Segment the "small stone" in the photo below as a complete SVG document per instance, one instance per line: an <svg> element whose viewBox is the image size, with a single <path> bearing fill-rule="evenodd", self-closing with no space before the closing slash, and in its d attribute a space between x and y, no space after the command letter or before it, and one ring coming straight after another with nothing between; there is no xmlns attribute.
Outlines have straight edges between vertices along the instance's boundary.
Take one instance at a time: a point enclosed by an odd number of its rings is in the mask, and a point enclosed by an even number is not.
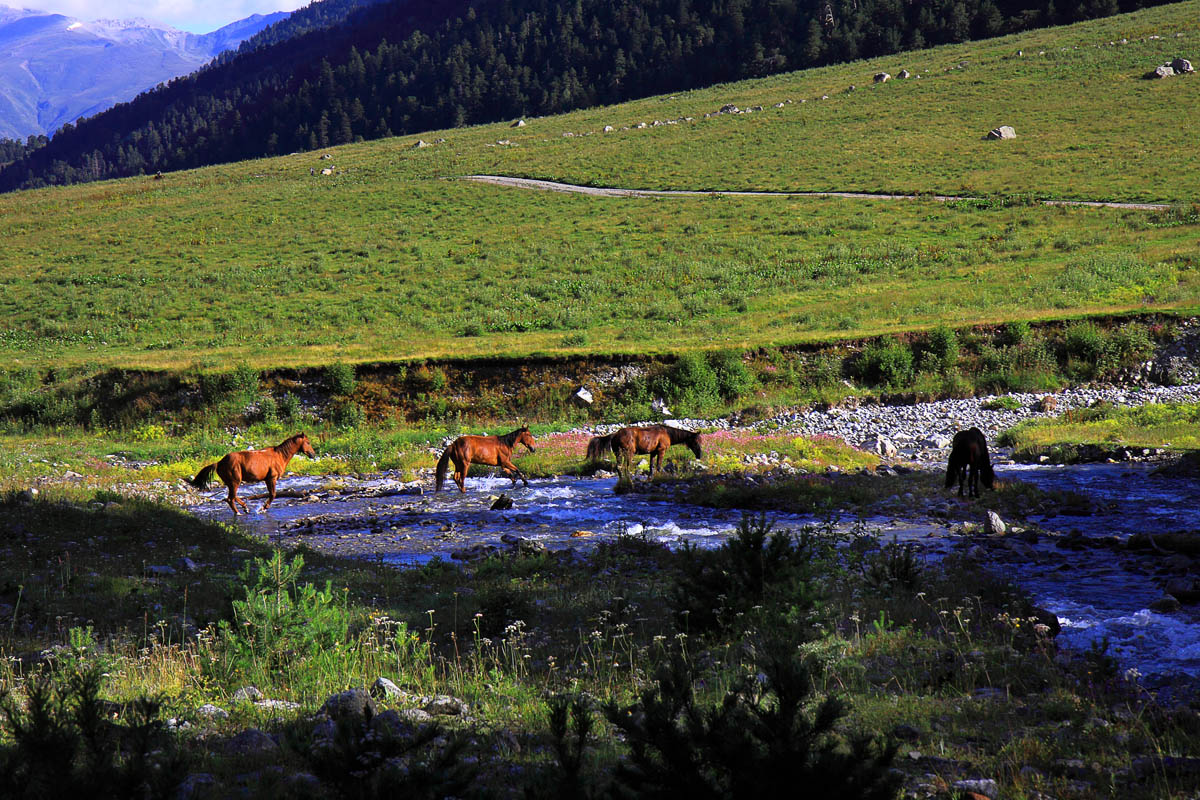
<svg viewBox="0 0 1200 800"><path fill-rule="evenodd" d="M1176 74L1174 69L1169 65L1161 65L1145 75L1146 79L1162 79L1171 77Z"/></svg>
<svg viewBox="0 0 1200 800"><path fill-rule="evenodd" d="M419 140L412 145L412 149L418 149L425 148L431 146L430 143L426 142L423 140Z"/></svg>
<svg viewBox="0 0 1200 800"><path fill-rule="evenodd" d="M900 79L907 79L911 77L911 73L906 69L902 69L897 76Z"/></svg>
<svg viewBox="0 0 1200 800"><path fill-rule="evenodd" d="M229 717L228 712L221 708L213 704L205 704L197 709L197 714L203 717L214 719L225 719Z"/></svg>
<svg viewBox="0 0 1200 800"><path fill-rule="evenodd" d="M1003 125L990 131L985 138L992 140L999 140L1016 139L1015 129L1011 126Z"/></svg>
<svg viewBox="0 0 1200 800"><path fill-rule="evenodd" d="M1177 58L1172 60L1169 65L1176 74L1184 74L1194 72L1194 69L1189 60L1182 58Z"/></svg>
<svg viewBox="0 0 1200 800"><path fill-rule="evenodd" d="M334 720L350 718L355 719L368 719L377 713L377 708L374 700L367 691L360 689L352 689L329 696L319 711Z"/></svg>
<svg viewBox="0 0 1200 800"><path fill-rule="evenodd" d="M463 701L448 695L438 695L427 698L422 710L433 716L444 715L463 715L467 713L467 706Z"/></svg>
<svg viewBox="0 0 1200 800"><path fill-rule="evenodd" d="M1001 536L1005 534L1007 529L1005 524L999 515L994 511L988 510L984 526L984 530L988 535Z"/></svg>
<svg viewBox="0 0 1200 800"><path fill-rule="evenodd" d="M382 699L402 699L408 697L407 693L398 687L394 682L387 678L382 676L377 678L370 688L370 692L374 697Z"/></svg>
<svg viewBox="0 0 1200 800"><path fill-rule="evenodd" d="M522 119L518 119L509 126L515 128L522 128L526 126L526 122Z"/></svg>
<svg viewBox="0 0 1200 800"><path fill-rule="evenodd" d="M885 72L880 72L875 74L873 79L875 84L884 83L892 79L892 77L889 73Z"/></svg>
<svg viewBox="0 0 1200 800"><path fill-rule="evenodd" d="M972 779L968 780L960 780L952 782L952 788L966 792L973 792L982 796L993 799L998 797L998 787L996 781L991 779Z"/></svg>
<svg viewBox="0 0 1200 800"><path fill-rule="evenodd" d="M257 755L275 751L279 749L279 745L272 737L260 730L253 728L249 728L240 733L228 742L227 748L230 753L238 755Z"/></svg>
<svg viewBox="0 0 1200 800"><path fill-rule="evenodd" d="M236 702L257 702L266 698L255 686L246 686L234 692L232 699Z"/></svg>

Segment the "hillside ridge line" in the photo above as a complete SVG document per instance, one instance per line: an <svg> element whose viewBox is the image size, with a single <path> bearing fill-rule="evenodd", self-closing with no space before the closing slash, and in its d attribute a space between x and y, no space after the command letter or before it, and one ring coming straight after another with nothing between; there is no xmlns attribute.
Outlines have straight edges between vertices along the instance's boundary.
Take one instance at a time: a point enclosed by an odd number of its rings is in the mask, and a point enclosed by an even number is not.
<svg viewBox="0 0 1200 800"><path fill-rule="evenodd" d="M777 191L738 191L656 190L610 187L593 187L536 179L490 175L467 175L462 179L508 187L583 194L607 197L693 197L716 196L751 197L829 197L855 199L910 200L930 199L940 202L985 200L985 197L950 195L929 195L828 191L781 192ZM1159 211L1170 210L1170 204L1072 200L1038 200L1039 204L1053 206L1109 208L1132 210Z"/></svg>

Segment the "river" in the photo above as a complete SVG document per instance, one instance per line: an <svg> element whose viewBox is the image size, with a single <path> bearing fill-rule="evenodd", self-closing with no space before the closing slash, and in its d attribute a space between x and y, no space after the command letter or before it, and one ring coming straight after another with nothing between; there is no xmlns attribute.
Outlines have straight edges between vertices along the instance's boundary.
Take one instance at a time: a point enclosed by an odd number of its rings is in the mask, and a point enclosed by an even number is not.
<svg viewBox="0 0 1200 800"><path fill-rule="evenodd" d="M237 517L240 524L275 541L307 545L319 551L400 566L419 564L436 557L461 558L509 548L517 540L533 540L551 549L575 548L583 553L596 542L624 534L642 536L674 546L687 542L709 547L719 544L737 527L742 512L673 503L644 494L614 494L613 479L554 478L514 487L501 477L470 478L465 496L453 490L436 493L387 473L366 479L294 476L279 483L282 496L268 512ZM1121 665L1155 682L1200 677L1200 613L1193 607L1167 613L1152 611L1149 606L1164 595L1156 559L1111 548L1064 550L1049 536L1034 544L999 550L990 547L982 556L1031 594L1038 604L1057 614L1063 629L1059 641L1072 649L1085 650L1104 640ZM1046 490L1069 490L1092 497L1097 510L1085 516L1055 515L1027 519L1045 530L1062 533L1078 531L1085 537L1127 536L1142 531L1200 530L1200 485L1187 479L1156 476L1147 465L1104 464L1064 467L1005 465L997 467L997 478L1024 480ZM884 536L917 543L930 559L973 544L973 537L961 536L940 520L878 518L861 521ZM827 521L825 517L772 514L777 527L794 528ZM228 519L222 491L196 509L203 516ZM493 511L490 506L502 492L514 501L510 510ZM847 527L857 521L847 516L833 521Z"/></svg>

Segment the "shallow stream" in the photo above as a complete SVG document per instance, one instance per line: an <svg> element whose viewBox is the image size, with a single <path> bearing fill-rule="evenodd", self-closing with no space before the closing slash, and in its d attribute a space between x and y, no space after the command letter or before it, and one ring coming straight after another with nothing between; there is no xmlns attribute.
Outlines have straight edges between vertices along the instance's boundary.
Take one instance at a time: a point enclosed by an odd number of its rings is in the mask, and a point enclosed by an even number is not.
<svg viewBox="0 0 1200 800"><path fill-rule="evenodd" d="M419 564L435 557L470 557L492 549L506 549L519 539L537 541L551 549L586 549L596 542L629 533L674 545L686 542L715 547L737 527L742 512L678 504L643 494L614 495L612 479L555 478L513 487L506 477L468 478L466 495L451 490L439 493L385 474L369 479L294 477L281 481L275 506L260 514L261 500L250 500L254 514L238 517L239 523L274 540L303 543L319 551L399 565ZM995 566L1032 594L1038 604L1057 614L1064 628L1059 641L1081 651L1104 639L1121 664L1157 681L1200 676L1200 616L1195 607L1165 614L1149 610L1150 604L1163 596L1156 558L1109 549L1062 550L1049 538L1038 544L1004 551L987 550ZM1049 490L1067 490L1090 496L1101 511L1085 516L1030 517L1029 522L1060 533L1076 530L1089 537L1200 529L1200 483L1153 475L1151 466L1106 464L1068 467L1002 466L997 471L999 478L1016 478ZM900 520L879 518L864 521L888 538L917 542L934 559L956 548L970 547L972 542L937 519ZM198 508L200 515L229 519L222 490ZM793 528L826 521L824 517L772 514L776 526ZM514 501L511 509L493 512L490 505L503 493ZM849 516L834 521L845 527L856 522Z"/></svg>

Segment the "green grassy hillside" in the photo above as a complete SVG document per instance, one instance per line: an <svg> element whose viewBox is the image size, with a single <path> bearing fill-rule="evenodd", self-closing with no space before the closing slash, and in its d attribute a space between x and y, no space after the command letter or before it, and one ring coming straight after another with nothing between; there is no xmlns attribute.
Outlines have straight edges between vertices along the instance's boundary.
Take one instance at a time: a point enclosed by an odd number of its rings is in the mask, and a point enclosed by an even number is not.
<svg viewBox="0 0 1200 800"><path fill-rule="evenodd" d="M164 367L224 365L239 360L262 366L496 354L675 351L695 347L780 344L926 327L1156 309L1194 309L1200 296L1200 221L1195 210L1200 167L1188 125L1200 103L1200 76L1146 82L1141 74L1178 54L1200 62L1200 2L1194 1L1063 28L798 73L546 119L429 133L421 149L408 137L277 158L180 173L0 197L0 356L24 366L93 363ZM979 202L757 198L607 199L510 189L454 180L475 173L533 176L589 184L646 188L882 191L987 195ZM1173 202L1171 212L1051 207L1028 203L1032 197ZM765 108L751 115L703 116L727 103ZM988 128L1013 124L1016 141L982 141ZM876 70L921 76L872 86Z"/></svg>

